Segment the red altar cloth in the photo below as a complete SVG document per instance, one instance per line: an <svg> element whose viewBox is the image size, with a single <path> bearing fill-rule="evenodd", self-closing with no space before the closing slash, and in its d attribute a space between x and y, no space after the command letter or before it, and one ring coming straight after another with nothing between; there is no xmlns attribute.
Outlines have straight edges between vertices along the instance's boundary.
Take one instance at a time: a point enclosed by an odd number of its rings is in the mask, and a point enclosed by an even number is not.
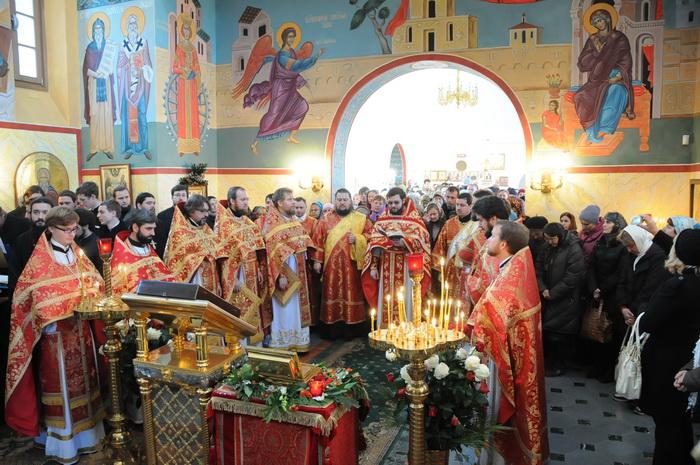
<svg viewBox="0 0 700 465"><path fill-rule="evenodd" d="M294 423L294 416L299 417L299 423L316 418L322 423L338 416L336 404L330 403L323 407L300 406L296 412L290 412L289 421L265 423L259 416L235 413L234 404L241 405L231 390L225 384L213 392L211 406L213 425L212 431L214 456L210 461L210 465L357 465L360 439L359 430L358 408L352 409L340 415L334 428L326 431L321 428Z"/></svg>

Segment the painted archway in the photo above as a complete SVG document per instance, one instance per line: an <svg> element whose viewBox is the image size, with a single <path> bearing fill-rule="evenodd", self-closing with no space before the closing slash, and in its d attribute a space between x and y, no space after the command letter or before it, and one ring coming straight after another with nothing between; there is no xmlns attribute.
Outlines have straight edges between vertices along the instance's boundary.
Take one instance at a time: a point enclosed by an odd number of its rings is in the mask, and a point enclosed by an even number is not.
<svg viewBox="0 0 700 465"><path fill-rule="evenodd" d="M331 185L333 191L346 185L345 173L346 159L346 152L349 137L354 121L362 107L377 90L396 78L415 71L424 69L445 68L463 69L476 74L489 81L500 89L516 114L522 134L526 159L532 158L533 142L530 127L521 104L514 92L498 75L475 62L457 56L442 54L418 54L397 59L379 67L362 78L348 91L342 100L331 124L326 143L326 155L331 171Z"/></svg>

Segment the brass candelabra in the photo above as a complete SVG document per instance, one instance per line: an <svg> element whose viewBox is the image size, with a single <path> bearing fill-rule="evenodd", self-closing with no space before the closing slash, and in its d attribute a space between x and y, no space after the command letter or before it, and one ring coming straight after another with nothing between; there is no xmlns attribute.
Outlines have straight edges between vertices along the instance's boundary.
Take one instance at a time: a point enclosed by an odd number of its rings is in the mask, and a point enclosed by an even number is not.
<svg viewBox="0 0 700 465"><path fill-rule="evenodd" d="M100 255L103 262L103 275L105 286L104 296L95 305L81 305L76 313L79 318L87 320L102 320L105 324L105 332L107 339L103 351L108 360L109 372L109 387L111 408L107 420L111 428L108 440L107 456L113 465L129 465L138 463L138 453L131 450L131 436L127 427L127 419L122 408L119 357L122 348L120 333L116 325L120 321L129 317L129 309L121 300L113 295L111 276L112 239L99 239L98 244Z"/></svg>
<svg viewBox="0 0 700 465"><path fill-rule="evenodd" d="M388 326L385 330L374 323L376 311L371 310L371 331L369 335L369 346L378 350L392 350L397 357L410 362L408 370L411 380L407 387L406 392L409 399L409 465L424 465L426 461L424 403L430 393L426 380L425 360L435 354L459 347L465 340L462 326L465 315L461 312L461 303L447 298L448 288L443 278L439 303L436 299L429 302L422 317L421 281L423 277L423 254L409 254L408 265L412 283L412 319L407 318L404 303L404 289L400 290L396 297L398 323L395 322L391 301L391 296L387 296ZM450 329L451 315L454 315L454 326ZM441 263L442 276L444 276L444 259Z"/></svg>

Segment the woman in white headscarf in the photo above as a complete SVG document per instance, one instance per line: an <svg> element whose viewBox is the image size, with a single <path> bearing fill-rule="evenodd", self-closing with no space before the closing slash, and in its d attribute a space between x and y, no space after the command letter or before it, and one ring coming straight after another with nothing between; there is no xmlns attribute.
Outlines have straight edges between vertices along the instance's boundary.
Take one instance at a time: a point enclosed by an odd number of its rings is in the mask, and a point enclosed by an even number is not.
<svg viewBox="0 0 700 465"><path fill-rule="evenodd" d="M652 237L647 231L636 225L627 225L620 234L619 240L633 256L632 267L625 272L620 288L620 293L618 301L626 324L631 326L634 322L637 315L643 312L651 297L658 287L670 276L664 266L666 253L652 241Z"/></svg>
<svg viewBox="0 0 700 465"><path fill-rule="evenodd" d="M653 294L670 276L664 265L666 254L657 244L653 242L651 234L639 226L629 225L624 228L619 237L620 242L624 245L632 256L630 261L633 265L624 271L618 289L618 296L617 300L625 323L629 326L633 325L638 315L645 312ZM637 406L633 406L634 413L643 414L642 410ZM626 399L615 396L615 399L621 401Z"/></svg>

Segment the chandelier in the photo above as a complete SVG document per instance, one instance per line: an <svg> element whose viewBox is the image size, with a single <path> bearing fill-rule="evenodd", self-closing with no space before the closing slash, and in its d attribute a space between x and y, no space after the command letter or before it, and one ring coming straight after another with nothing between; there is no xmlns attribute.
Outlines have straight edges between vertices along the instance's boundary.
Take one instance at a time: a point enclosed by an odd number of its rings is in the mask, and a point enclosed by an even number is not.
<svg viewBox="0 0 700 465"><path fill-rule="evenodd" d="M440 105L445 106L455 104L458 108L464 105L473 106L478 103L478 87L474 84L462 84L460 77L460 73L458 70L457 75L456 85L454 89L449 84L446 89L441 86L439 89L438 101Z"/></svg>

